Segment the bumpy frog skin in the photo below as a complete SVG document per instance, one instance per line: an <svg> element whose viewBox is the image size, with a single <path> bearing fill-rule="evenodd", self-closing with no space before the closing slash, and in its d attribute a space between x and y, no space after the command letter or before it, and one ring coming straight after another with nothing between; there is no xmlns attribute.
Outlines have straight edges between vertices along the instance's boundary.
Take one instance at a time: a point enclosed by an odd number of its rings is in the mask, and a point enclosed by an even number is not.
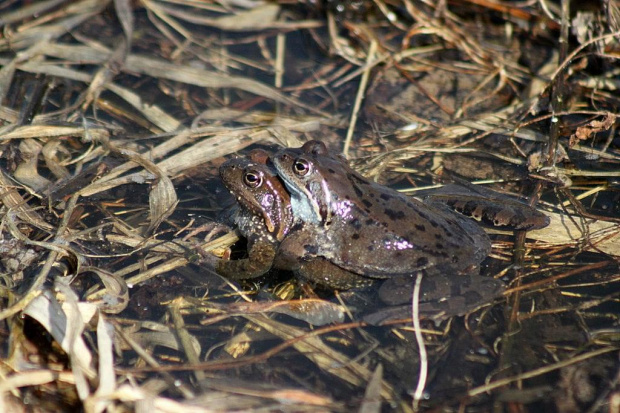
<svg viewBox="0 0 620 413"><path fill-rule="evenodd" d="M309 234L306 238L309 242L303 245L305 258L320 257L340 267L359 275L374 278L389 278L395 276L410 276L421 270L430 273L442 271L450 274L471 272L490 252L490 240L484 231L473 222L439 206L431 206L368 180L351 169L344 159L330 154L323 143L318 141L309 141L300 148L281 149L273 158L273 163L291 195L291 203L294 216L306 224Z"/></svg>

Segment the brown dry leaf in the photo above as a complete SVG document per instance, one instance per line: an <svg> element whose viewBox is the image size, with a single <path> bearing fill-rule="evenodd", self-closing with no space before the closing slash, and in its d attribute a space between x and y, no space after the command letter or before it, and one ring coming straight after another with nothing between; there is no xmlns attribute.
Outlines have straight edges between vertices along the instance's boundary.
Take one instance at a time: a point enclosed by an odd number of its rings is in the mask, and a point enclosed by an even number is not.
<svg viewBox="0 0 620 413"><path fill-rule="evenodd" d="M150 218L150 224L146 231L147 235L151 233L169 216L173 213L178 203L177 195L171 180L165 175L161 173L154 187L149 194Z"/></svg>
<svg viewBox="0 0 620 413"><path fill-rule="evenodd" d="M148 156L153 159L166 158L157 164L158 168L169 176L174 176L181 173L187 169L242 149L256 142L269 139L271 135L267 130L249 131L247 129L222 131L213 137L195 142L196 138L205 135L198 132L193 132L186 129L149 151ZM118 176L136 167L135 163L130 161L115 168L100 179L80 191L80 196L91 196L119 185L144 181L148 176L148 172L143 171L119 178ZM184 145L194 143L180 152L168 157L164 156Z"/></svg>
<svg viewBox="0 0 620 413"><path fill-rule="evenodd" d="M135 19L132 10L131 2L128 0L114 0L114 3L116 14L120 22L124 32L127 46L128 50L130 48L133 32Z"/></svg>
<svg viewBox="0 0 620 413"><path fill-rule="evenodd" d="M46 166L49 168L51 173L59 180L67 180L71 179L71 174L68 169L64 166L60 155L64 155L66 160L71 157L71 153L63 144L62 139L51 139L43 146L42 153Z"/></svg>
<svg viewBox="0 0 620 413"><path fill-rule="evenodd" d="M22 161L12 175L23 184L31 188L37 192L41 192L50 185L50 181L39 174L38 169L38 158L43 146L35 139L25 139L20 142L19 146L22 156Z"/></svg>
<svg viewBox="0 0 620 413"><path fill-rule="evenodd" d="M5 375L5 372L2 372L2 380L0 380L0 411L10 413L24 412L24 403L23 399L10 398L11 393L15 394L19 388L32 386L43 385L48 383L57 382L68 384L74 384L73 374L69 372L60 372L52 370L33 370L22 372L15 372L9 375Z"/></svg>
<svg viewBox="0 0 620 413"><path fill-rule="evenodd" d="M40 125L27 125L19 127L8 133L4 134L0 137L0 141L15 139L38 138L69 136L82 136L87 133L96 138L100 139L108 137L109 133L105 129L95 128L89 128L88 132L84 127L66 126Z"/></svg>
<svg viewBox="0 0 620 413"><path fill-rule="evenodd" d="M278 393L273 394L273 398L267 400L259 395L249 395L218 391L208 391L184 401L179 401L159 396L155 390L146 385L141 387L125 384L109 396L112 401L130 403L139 412L168 413L206 413L236 411L243 412L259 411L306 412L326 412L324 405L331 401L327 398L296 390L284 390L280 393L282 400L278 399ZM304 401L312 402L316 405L307 405Z"/></svg>
<svg viewBox="0 0 620 413"><path fill-rule="evenodd" d="M176 176L188 169L225 155L235 152L255 143L272 139L272 135L268 129L261 128L257 130L232 130L220 133L208 139L202 140L176 154L167 157L157 164L158 168L169 176ZM117 176L135 167L134 162L129 162L116 168L97 181L79 191L81 196L90 196L117 186L130 183L141 182L148 178L148 172L140 172L117 178ZM190 130L184 130L178 135L149 151L149 156L157 158L185 144L193 142L196 137Z"/></svg>
<svg viewBox="0 0 620 413"><path fill-rule="evenodd" d="M15 212L15 215L21 220L31 225L48 231L54 228L52 225L44 221L41 217L33 208L29 206L16 188L15 182L8 177L4 172L0 170L0 200L3 205Z"/></svg>
<svg viewBox="0 0 620 413"><path fill-rule="evenodd" d="M288 405L293 404L299 404L299 408L314 406L329 406L334 402L331 398L304 390L284 387L278 388L279 386L268 383L221 377L216 377L207 379L201 382L206 388L225 392L241 396L251 396L269 399L273 402L280 403Z"/></svg>
<svg viewBox="0 0 620 413"><path fill-rule="evenodd" d="M106 61L92 78L84 97L84 101L81 106L83 112L85 112L90 104L99 97L102 91L106 88L108 84L112 82L113 78L119 74L122 69L123 64L128 51L128 43L122 39L116 46ZM74 115L74 117L78 115L77 111Z"/></svg>
<svg viewBox="0 0 620 413"><path fill-rule="evenodd" d="M241 357L245 355L248 351L253 340L246 330L238 334L237 334L228 340L227 341L222 349L232 357L236 359Z"/></svg>
<svg viewBox="0 0 620 413"><path fill-rule="evenodd" d="M161 223L165 219L173 213L178 201L177 195L171 180L158 166L140 154L126 149L117 149L110 145L111 149L126 157L130 160L145 168L148 172L156 176L157 180L153 188L149 193L149 204L150 208L149 221L149 226L145 231L146 235L152 233Z"/></svg>
<svg viewBox="0 0 620 413"><path fill-rule="evenodd" d="M316 299L303 299L301 300L291 300L268 302L244 302L234 303L220 307L231 312L237 312L245 314L271 312L285 314L313 325L320 326L332 323L342 323L344 320L344 307L324 300Z"/></svg>
<svg viewBox="0 0 620 413"><path fill-rule="evenodd" d="M97 343L99 383L97 390L92 397L85 400L85 411L90 411L94 413L99 413L104 411L112 401L107 398L116 390L116 379L113 347L114 341L114 328L101 313L99 315L97 325Z"/></svg>
<svg viewBox="0 0 620 413"><path fill-rule="evenodd" d="M146 102L136 93L113 83L108 83L106 87L112 92L116 94L136 109L147 119L159 128L164 131L170 132L178 129L182 124L157 106ZM30 61L19 64L19 69L25 71L33 73L40 73L79 81L87 83L91 82L92 78L91 74L51 64L42 65L38 62ZM24 137L34 137L41 136L36 132L31 132L27 130ZM36 128L41 126L29 125L20 128ZM1 134L0 140L5 139L5 134ZM23 136L14 136L12 135L8 138L18 138ZM45 44L53 49L57 46ZM75 128L70 126L68 134ZM53 127L62 131L62 127ZM99 132L95 127L95 132ZM2 91L0 85L0 94ZM53 126L47 126L49 129ZM34 120L38 120L37 116ZM103 133L109 133L105 131Z"/></svg>
<svg viewBox="0 0 620 413"><path fill-rule="evenodd" d="M92 355L89 349L81 347L84 342L82 336L85 329L89 326L89 321L97 314L97 308L91 304L80 302L76 293L70 286L71 281L69 277L56 277L54 280L54 288L58 293L62 300L62 308L66 316L65 335L63 339L59 342L69 356L70 364L75 378L77 393L82 401L86 400L91 394L91 388L89 380L93 380L96 376L92 366L95 363L96 355ZM92 362L84 366L83 361L87 357L92 357Z"/></svg>
<svg viewBox="0 0 620 413"><path fill-rule="evenodd" d="M35 16L40 15L62 3L66 0L47 0L45 1L40 1L25 5L24 5L10 12L5 12L0 19L0 26L2 26Z"/></svg>
<svg viewBox="0 0 620 413"><path fill-rule="evenodd" d="M616 120L616 115L612 113L607 113L602 121L593 120L585 125L578 127L574 134L571 135L569 142L569 147L572 148L581 141L587 140L597 133L609 130L614 124Z"/></svg>
<svg viewBox="0 0 620 413"><path fill-rule="evenodd" d="M155 78L172 80L188 84L210 88L235 88L282 103L300 107L324 115L320 110L283 94L268 85L249 78L244 77L227 75L190 66L173 63L163 60L140 55L131 54L127 56L123 70L127 72L148 75ZM112 52L104 53L100 50L84 46L78 46L63 44L53 44L45 49L45 55L68 60L76 63L85 60L95 64L105 63Z"/></svg>
<svg viewBox="0 0 620 413"><path fill-rule="evenodd" d="M60 13L55 14L51 20L49 15L45 15L38 24L29 23L27 28L22 30L19 26L11 34L11 36L3 36L0 40L0 50L19 50L30 46L44 40L52 40L67 33L93 16L100 13L108 4L110 0L84 0L73 3L62 9ZM8 18L13 19L13 15Z"/></svg>
<svg viewBox="0 0 620 413"><path fill-rule="evenodd" d="M382 364L378 364L367 386L362 403L359 410L359 413L379 413L381 410L381 399L380 394L381 386L381 382L383 378L383 368Z"/></svg>
<svg viewBox="0 0 620 413"><path fill-rule="evenodd" d="M29 303L22 313L31 317L39 322L60 345L65 352L71 356L72 366L77 369L87 377L91 379L96 377L96 373L92 366L93 362L93 357L85 342L81 336L81 332L88 320L83 318L79 321L80 325L75 317L78 314L86 314L84 305L77 313L73 312L69 316L63 307L49 290L45 290L42 294L38 296Z"/></svg>
<svg viewBox="0 0 620 413"><path fill-rule="evenodd" d="M175 332L170 328L166 328L166 331L152 331L126 332L127 336L134 340L143 347L160 346L177 351L183 351ZM200 355L201 347L199 341L194 336L190 336L191 345L196 353Z"/></svg>
<svg viewBox="0 0 620 413"><path fill-rule="evenodd" d="M203 25L234 32L247 31L257 31L269 29L290 29L315 28L323 26L324 22L309 20L283 21L279 21L277 17L280 11L280 6L275 3L267 3L257 2L253 4L254 7L237 13L220 17L209 17L203 16L197 13L189 13L183 10L169 7L162 6L158 3L149 0L144 2L146 7L161 17L162 19L169 20L170 15L194 24ZM226 6L230 10L232 5Z"/></svg>
<svg viewBox="0 0 620 413"><path fill-rule="evenodd" d="M127 306L129 301L129 295L128 288L125 281L122 277L116 275L99 268L93 267L82 267L81 273L92 272L98 275L102 282L105 288L100 299L96 300L93 300L93 304L96 304L100 310L106 313L117 314L124 310Z"/></svg>
<svg viewBox="0 0 620 413"><path fill-rule="evenodd" d="M261 30L272 27L280 11L280 5L273 3L267 3L245 11L234 14L213 19L202 19L203 24L204 23L223 30L241 31L252 30Z"/></svg>
<svg viewBox="0 0 620 413"><path fill-rule="evenodd" d="M273 88L255 80L243 77L226 75L193 67L175 64L164 61L143 56L132 55L127 57L126 66L127 70L140 72L158 78L163 78L167 79L209 88L235 88L279 102L296 106L309 110L315 113L322 113L319 110L294 99L284 95Z"/></svg>

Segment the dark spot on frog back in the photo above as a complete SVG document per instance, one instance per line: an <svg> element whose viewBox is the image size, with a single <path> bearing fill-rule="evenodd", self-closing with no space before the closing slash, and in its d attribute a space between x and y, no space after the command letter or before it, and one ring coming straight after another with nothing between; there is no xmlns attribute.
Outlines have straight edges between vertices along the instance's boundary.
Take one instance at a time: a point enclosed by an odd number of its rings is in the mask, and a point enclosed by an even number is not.
<svg viewBox="0 0 620 413"><path fill-rule="evenodd" d="M353 228L358 231L362 228L363 225L362 224L358 218L354 218L350 223ZM368 222L367 223L368 225Z"/></svg>
<svg viewBox="0 0 620 413"><path fill-rule="evenodd" d="M394 221L395 220L405 219L406 215L402 210L398 210L398 211L387 208L385 208L384 212L388 218L389 218Z"/></svg>

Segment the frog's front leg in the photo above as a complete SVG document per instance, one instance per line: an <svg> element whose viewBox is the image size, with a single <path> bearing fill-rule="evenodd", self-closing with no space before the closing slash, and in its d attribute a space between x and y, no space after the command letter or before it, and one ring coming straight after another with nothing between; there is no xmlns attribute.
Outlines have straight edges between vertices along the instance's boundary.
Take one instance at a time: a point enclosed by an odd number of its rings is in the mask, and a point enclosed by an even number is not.
<svg viewBox="0 0 620 413"><path fill-rule="evenodd" d="M345 270L325 258L316 255L318 242L316 228L312 226L306 226L290 232L280 244L275 264L276 268L294 271L303 279L309 282L330 288L344 290L356 287L362 287L371 284L373 279Z"/></svg>
<svg viewBox="0 0 620 413"><path fill-rule="evenodd" d="M215 268L217 273L227 278L238 280L252 279L263 275L272 268L276 254L276 250L272 244L267 242L256 242L248 246L248 258L235 260L219 260Z"/></svg>

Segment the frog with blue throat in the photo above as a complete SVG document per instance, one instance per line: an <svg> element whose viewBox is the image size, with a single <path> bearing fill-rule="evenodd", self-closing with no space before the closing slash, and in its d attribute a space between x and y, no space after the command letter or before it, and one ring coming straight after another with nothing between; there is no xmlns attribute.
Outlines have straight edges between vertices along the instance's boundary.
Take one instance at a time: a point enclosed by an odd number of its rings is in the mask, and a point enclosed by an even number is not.
<svg viewBox="0 0 620 413"><path fill-rule="evenodd" d="M306 225L305 239L285 239L283 243L307 241L301 254L306 259L321 257L338 266L363 278L380 279L415 275L419 270L428 273L471 273L490 252L490 239L483 229L472 221L438 205L431 206L387 187L368 180L353 170L343 158L328 152L324 144L318 141L309 141L300 148L281 149L273 158L274 165L291 196L291 205L294 217Z"/></svg>
<svg viewBox="0 0 620 413"><path fill-rule="evenodd" d="M475 222L456 213L446 205L477 218L480 210L472 206L477 199L467 199L468 203L451 202L442 193L423 202L406 196L394 190L370 181L351 169L344 158L330 153L321 141L309 141L300 148L285 148L276 153L272 160L279 175L290 193L293 214L304 226L303 236L286 237L281 244L287 250L296 249L296 254L304 261L312 261L318 257L358 277L336 285L330 285L329 273L313 273L316 281L337 288L348 288L371 279L389 279L378 292L383 301L394 305L408 302L412 288L412 277L422 271L429 283L436 283L437 289L451 291L450 297L462 297L464 307L472 308L475 303L499 294L503 288L501 281L477 276L478 266L490 251L490 238ZM546 226L549 219L531 207L518 203L509 203L512 208L495 222L512 229L532 229ZM496 207L495 214L503 212L502 207ZM481 217L491 219L483 209ZM460 194L455 197L461 200L464 195Z"/></svg>

